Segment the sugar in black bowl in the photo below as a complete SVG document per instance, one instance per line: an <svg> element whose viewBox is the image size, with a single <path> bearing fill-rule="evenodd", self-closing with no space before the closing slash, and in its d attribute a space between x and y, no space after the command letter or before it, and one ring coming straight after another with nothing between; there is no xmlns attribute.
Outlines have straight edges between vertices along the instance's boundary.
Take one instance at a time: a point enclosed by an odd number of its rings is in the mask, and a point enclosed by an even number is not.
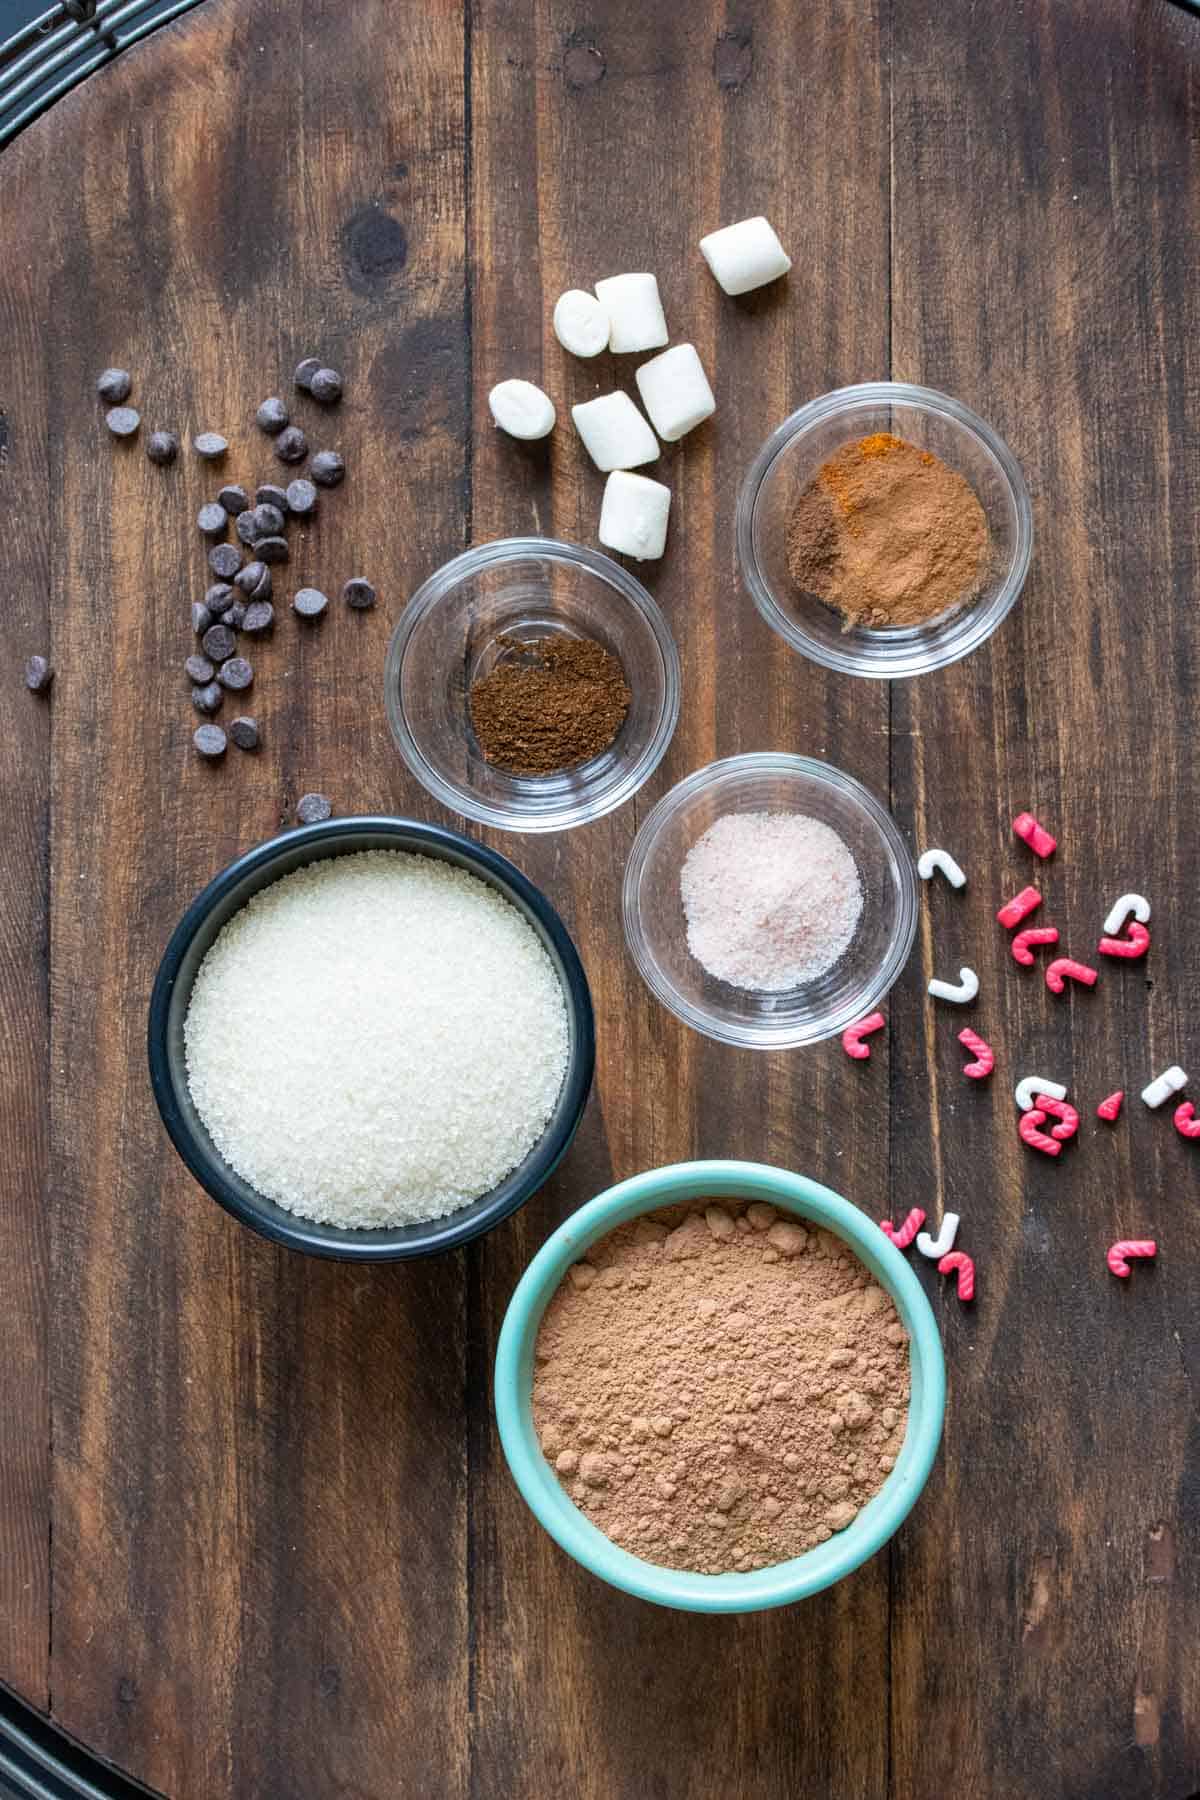
<svg viewBox="0 0 1200 1800"><path fill-rule="evenodd" d="M151 999L148 1042L152 1087L166 1130L192 1174L233 1216L276 1243L326 1257L370 1261L420 1257L466 1244L513 1212L544 1182L568 1148L583 1113L594 1069L594 1026L589 987L577 952L556 910L509 860L457 832L407 819L368 817L330 820L287 833L249 852L216 876L186 911L163 956Z"/></svg>

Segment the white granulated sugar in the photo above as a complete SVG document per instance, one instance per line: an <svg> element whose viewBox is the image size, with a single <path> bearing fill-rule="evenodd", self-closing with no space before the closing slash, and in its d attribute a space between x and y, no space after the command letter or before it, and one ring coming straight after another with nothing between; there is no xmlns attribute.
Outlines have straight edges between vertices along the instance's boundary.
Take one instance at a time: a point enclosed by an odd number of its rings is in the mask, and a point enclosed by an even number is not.
<svg viewBox="0 0 1200 1800"><path fill-rule="evenodd" d="M746 990L777 992L797 987L824 974L839 959L853 938L863 907L863 893L855 860L839 835L824 822L806 815L758 812L727 814L716 820L691 848L681 868L680 890L687 921L689 950L711 975Z"/></svg>
<svg viewBox="0 0 1200 1800"><path fill-rule="evenodd" d="M520 913L489 885L446 862L404 852L374 851L328 857L283 878L254 897L221 931L198 970L184 1026L189 1087L197 1109L223 1159L261 1194L311 1220L355 1228L394 1226L442 1217L489 1191L519 1163L542 1134L558 1097L567 1063L568 1022L561 982L539 938Z"/></svg>

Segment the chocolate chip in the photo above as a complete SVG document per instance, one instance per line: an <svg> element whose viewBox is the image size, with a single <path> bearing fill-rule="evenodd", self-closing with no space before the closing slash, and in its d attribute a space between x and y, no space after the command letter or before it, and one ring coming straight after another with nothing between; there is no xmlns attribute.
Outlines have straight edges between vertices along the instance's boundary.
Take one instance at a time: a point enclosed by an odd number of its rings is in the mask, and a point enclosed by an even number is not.
<svg viewBox="0 0 1200 1800"><path fill-rule="evenodd" d="M263 401L258 408L256 414L256 423L261 431L268 435L275 435L288 425L290 416L282 399L273 396Z"/></svg>
<svg viewBox="0 0 1200 1800"><path fill-rule="evenodd" d="M224 615L224 622L230 629L237 631L243 628L246 608L242 600L236 600L229 607Z"/></svg>
<svg viewBox="0 0 1200 1800"><path fill-rule="evenodd" d="M25 670L25 684L32 693L45 693L50 687L54 678L54 671L47 658L36 654L28 659Z"/></svg>
<svg viewBox="0 0 1200 1800"><path fill-rule="evenodd" d="M139 413L131 407L117 406L108 411L106 415L106 424L110 432L116 437L130 437L137 433L141 423Z"/></svg>
<svg viewBox="0 0 1200 1800"><path fill-rule="evenodd" d="M255 546L256 556L262 563L273 564L287 562L289 557L288 541L282 536L269 536L259 540Z"/></svg>
<svg viewBox="0 0 1200 1800"><path fill-rule="evenodd" d="M222 505L214 502L203 505L197 514L197 525L202 534L211 537L224 536L228 526L228 515Z"/></svg>
<svg viewBox="0 0 1200 1800"><path fill-rule="evenodd" d="M229 581L236 575L241 566L241 553L234 544L225 543L214 546L209 552L208 561L210 569L221 581Z"/></svg>
<svg viewBox="0 0 1200 1800"><path fill-rule="evenodd" d="M111 406L121 405L128 397L132 388L132 380L128 371L117 368L107 368L97 380L97 391L101 399Z"/></svg>
<svg viewBox="0 0 1200 1800"><path fill-rule="evenodd" d="M229 728L229 735L236 746L245 751L254 751L259 745L259 732L257 722L252 716L240 716L232 721Z"/></svg>
<svg viewBox="0 0 1200 1800"><path fill-rule="evenodd" d="M310 514L315 508L318 500L317 490L312 481L300 477L290 483L286 491L287 506L290 513L299 516Z"/></svg>
<svg viewBox="0 0 1200 1800"><path fill-rule="evenodd" d="M296 818L302 825L325 821L332 816L332 805L324 795L315 792L305 794L299 801L296 808Z"/></svg>
<svg viewBox="0 0 1200 1800"><path fill-rule="evenodd" d="M201 640L201 646L206 656L219 665L235 652L236 640L234 632L223 624L214 624L204 634Z"/></svg>
<svg viewBox="0 0 1200 1800"><path fill-rule="evenodd" d="M253 683L253 669L248 660L238 655L225 661L218 671L218 680L223 687L231 691L242 691L248 689Z"/></svg>
<svg viewBox="0 0 1200 1800"><path fill-rule="evenodd" d="M336 371L328 368L320 368L312 376L308 385L308 390L313 399L323 404L332 404L341 398L343 389L342 379Z"/></svg>
<svg viewBox="0 0 1200 1800"><path fill-rule="evenodd" d="M366 578L356 577L345 582L342 592L343 597L352 610L366 610L375 606L377 595L374 587Z"/></svg>
<svg viewBox="0 0 1200 1800"><path fill-rule="evenodd" d="M278 535L285 529L285 508L280 508L268 502L262 502L257 504L253 510L258 536L263 537Z"/></svg>
<svg viewBox="0 0 1200 1800"><path fill-rule="evenodd" d="M193 438L192 446L197 455L207 460L218 460L224 457L228 448L228 441L216 432L204 432Z"/></svg>
<svg viewBox="0 0 1200 1800"><path fill-rule="evenodd" d="M178 455L179 445L178 439L174 433L163 430L152 432L146 443L146 454L153 463L160 465L167 465L173 463Z"/></svg>
<svg viewBox="0 0 1200 1800"><path fill-rule="evenodd" d="M254 601L246 607L242 630L249 635L257 635L269 630L273 624L274 612L272 604L268 601Z"/></svg>
<svg viewBox="0 0 1200 1800"><path fill-rule="evenodd" d="M259 485L255 492L255 504L270 504L276 506L282 513L287 511L287 499L286 490L281 486L267 483Z"/></svg>
<svg viewBox="0 0 1200 1800"><path fill-rule="evenodd" d="M206 593L204 603L211 615L215 618L224 614L233 603L235 596L235 589L226 582L218 582L209 587Z"/></svg>
<svg viewBox="0 0 1200 1800"><path fill-rule="evenodd" d="M312 478L317 484L327 487L339 486L345 477L345 463L340 453L333 451L321 451L314 456L310 470Z"/></svg>
<svg viewBox="0 0 1200 1800"><path fill-rule="evenodd" d="M323 367L319 358L309 357L302 360L297 366L294 372L294 383L301 391L309 392L312 378Z"/></svg>
<svg viewBox="0 0 1200 1800"><path fill-rule="evenodd" d="M237 515L235 519L235 530L238 537L247 547L253 547L259 535L256 522L254 509L248 508Z"/></svg>
<svg viewBox="0 0 1200 1800"><path fill-rule="evenodd" d="M218 726L207 724L197 728L193 735L193 743L196 750L202 757L211 760L218 760L225 755L227 744L226 733Z"/></svg>
<svg viewBox="0 0 1200 1800"><path fill-rule="evenodd" d="M205 686L213 680L215 672L214 666L210 660L201 654L193 654L188 657L184 665L189 681L194 685L201 687Z"/></svg>
<svg viewBox="0 0 1200 1800"><path fill-rule="evenodd" d="M319 590L308 586L297 591L292 602L293 610L300 616L307 619L315 619L323 614L328 604L327 597Z"/></svg>
<svg viewBox="0 0 1200 1800"><path fill-rule="evenodd" d="M250 600L263 601L269 599L272 591L272 579L270 570L265 563L259 560L253 560L240 569L235 578L235 585Z"/></svg>
<svg viewBox="0 0 1200 1800"><path fill-rule="evenodd" d="M280 461L290 464L302 461L308 453L308 445L305 433L298 427L289 425L281 431L275 439L274 447L276 455Z"/></svg>
<svg viewBox="0 0 1200 1800"><path fill-rule="evenodd" d="M216 713L223 704L224 689L214 680L204 685L194 685L192 691L192 701L196 710L202 714L209 715Z"/></svg>
<svg viewBox="0 0 1200 1800"><path fill-rule="evenodd" d="M210 609L203 602L193 601L191 609L191 620L193 632L198 636L202 636L213 622L213 616Z"/></svg>
<svg viewBox="0 0 1200 1800"><path fill-rule="evenodd" d="M250 503L246 490L239 484L231 483L223 486L218 495L218 500L227 515L234 516L248 508Z"/></svg>

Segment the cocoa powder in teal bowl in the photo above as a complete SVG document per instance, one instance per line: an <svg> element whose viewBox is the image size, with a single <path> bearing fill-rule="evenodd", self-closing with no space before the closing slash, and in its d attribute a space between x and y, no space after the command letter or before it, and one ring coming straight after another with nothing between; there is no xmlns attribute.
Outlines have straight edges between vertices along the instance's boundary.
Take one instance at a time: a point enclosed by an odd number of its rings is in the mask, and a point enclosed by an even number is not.
<svg viewBox="0 0 1200 1800"><path fill-rule="evenodd" d="M944 1361L935 1318L915 1274L873 1219L830 1190L798 1174L751 1162L713 1161L676 1165L630 1178L585 1205L549 1238L522 1278L507 1311L496 1355L495 1394L501 1441L516 1483L538 1520L564 1549L585 1567L622 1590L661 1605L700 1612L747 1612L785 1604L821 1590L851 1572L886 1543L912 1509L928 1476L940 1441L945 1397ZM796 1557L743 1572L708 1574L663 1565L619 1547L574 1504L538 1442L532 1407L535 1344L544 1313L570 1268L618 1226L668 1206L723 1200L731 1210L764 1201L809 1229L821 1229L842 1240L891 1299L909 1340L910 1388L907 1425L895 1464L880 1489L844 1529Z"/></svg>

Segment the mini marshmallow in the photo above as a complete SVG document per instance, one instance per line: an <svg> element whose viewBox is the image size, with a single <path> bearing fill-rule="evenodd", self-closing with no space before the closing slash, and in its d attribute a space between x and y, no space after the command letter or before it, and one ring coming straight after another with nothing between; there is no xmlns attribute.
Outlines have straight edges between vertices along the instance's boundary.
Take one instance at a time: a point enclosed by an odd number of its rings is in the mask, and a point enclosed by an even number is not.
<svg viewBox="0 0 1200 1800"><path fill-rule="evenodd" d="M1180 1066L1172 1065L1143 1089L1141 1097L1146 1105L1151 1108L1158 1108L1187 1084L1188 1077Z"/></svg>
<svg viewBox="0 0 1200 1800"><path fill-rule="evenodd" d="M669 335L655 275L648 273L627 273L596 281L595 292L600 304L608 315L610 323L609 348L615 353L629 353L659 348L668 345Z"/></svg>
<svg viewBox="0 0 1200 1800"><path fill-rule="evenodd" d="M735 296L753 290L787 273L792 265L775 232L765 217L757 216L713 232L700 240L700 251L719 284L728 295Z"/></svg>
<svg viewBox="0 0 1200 1800"><path fill-rule="evenodd" d="M667 486L651 479L619 470L610 474L605 487L598 533L600 542L608 548L638 560L649 560L661 557L665 548L671 491Z"/></svg>
<svg viewBox="0 0 1200 1800"><path fill-rule="evenodd" d="M655 460L659 454L659 446L653 432L630 397L622 391L616 391L572 407L572 416L577 430L596 467L603 472L628 469Z"/></svg>
<svg viewBox="0 0 1200 1800"><path fill-rule="evenodd" d="M553 312L553 329L560 344L570 353L583 358L593 357L608 348L610 339L610 319L605 309L594 295L584 290L568 290L559 297Z"/></svg>
<svg viewBox="0 0 1200 1800"><path fill-rule="evenodd" d="M646 411L659 437L668 441L677 441L715 411L715 399L697 352L692 344L683 342L636 368L635 379Z"/></svg>
<svg viewBox="0 0 1200 1800"><path fill-rule="evenodd" d="M513 437L524 440L533 440L545 437L552 431L556 422L555 407L547 395L535 385L522 379L510 379L497 384L489 393L488 402L495 424Z"/></svg>

